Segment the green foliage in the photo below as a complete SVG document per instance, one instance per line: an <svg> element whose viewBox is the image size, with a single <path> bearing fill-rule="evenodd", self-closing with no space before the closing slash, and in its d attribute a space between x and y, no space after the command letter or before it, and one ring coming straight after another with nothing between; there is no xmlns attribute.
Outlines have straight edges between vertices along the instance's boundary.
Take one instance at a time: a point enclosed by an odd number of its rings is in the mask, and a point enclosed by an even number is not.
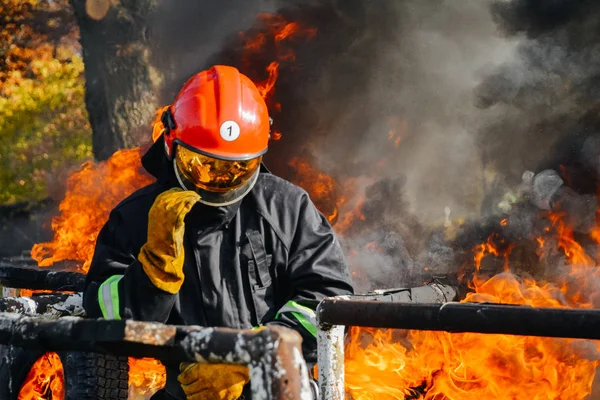
<svg viewBox="0 0 600 400"><path fill-rule="evenodd" d="M2 89L3 94L0 98L0 203L39 200L48 194L47 186L60 172L91 157L91 133L84 101L83 63L79 55L74 54L69 61L54 59L32 61L31 68L33 73L31 78L24 78L19 71L13 71Z"/></svg>
<svg viewBox="0 0 600 400"><path fill-rule="evenodd" d="M0 36L5 46L0 46L0 59L5 60L0 65L0 204L21 201L35 201L47 196L50 188L61 181L59 175L91 157L91 132L85 107L83 65L76 39L77 33L76 27L70 20L71 11L65 0L54 1L32 0L0 0L0 9L6 11L0 24Z"/></svg>

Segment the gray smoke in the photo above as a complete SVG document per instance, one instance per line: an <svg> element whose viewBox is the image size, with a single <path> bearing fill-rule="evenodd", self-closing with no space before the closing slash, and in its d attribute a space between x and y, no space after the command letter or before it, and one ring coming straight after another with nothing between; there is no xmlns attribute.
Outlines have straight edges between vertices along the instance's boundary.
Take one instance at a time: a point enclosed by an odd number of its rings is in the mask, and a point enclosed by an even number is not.
<svg viewBox="0 0 600 400"><path fill-rule="evenodd" d="M493 3L492 14L503 34L520 40L515 59L499 68L490 70L476 91L478 105L497 117L486 121L478 132L478 144L482 149L488 162L510 179L516 181L524 169L558 168L561 164L574 172L572 185L587 191L595 189L597 171L590 171L590 166L581 155L583 144L588 137L598 134L598 92L600 52L600 35L598 30L600 22L600 3L592 1L574 1L561 0L549 1L520 0ZM582 176L587 171L593 175Z"/></svg>
<svg viewBox="0 0 600 400"><path fill-rule="evenodd" d="M271 110L276 129L284 134L282 139L271 144L266 163L274 172L293 181L295 172L286 164L290 158L299 156L308 159L341 184L337 194L350 198L365 197L363 213L368 217L342 236L349 259L357 275L366 277L367 286L398 285L421 279L422 263L438 261L438 269L449 260L447 247L441 245L439 235L433 238L431 227L441 225L448 217L443 210L449 208L453 219L478 216L483 192L484 171L480 152L476 146L474 123L482 112L473 102L472 90L480 80L481 69L505 62L515 44L497 35L487 1L473 0L458 2L438 0L412 1L311 0L299 3L278 1L236 1L226 7L214 4L207 6L189 2L176 8L166 1L156 14L157 21L152 33L156 40L156 64L165 74L164 103L168 103L185 80L193 73L215 63L232 64L256 81L264 80L266 66L277 58L276 48L269 42L260 53L248 55L243 49L244 38L269 31L255 15L261 12L273 12L304 26L317 28L317 35L311 40L292 40L286 44L297 55L292 63L281 62L274 100L281 104L281 111ZM344 181L365 178L376 184L354 186L351 193L344 193ZM428 243L436 243L440 254L427 247ZM352 212L352 203L340 212Z"/></svg>
<svg viewBox="0 0 600 400"><path fill-rule="evenodd" d="M360 0L239 0L222 3L162 1L150 32L156 44L155 63L165 76L163 104L169 103L183 82L195 72L217 63L234 65L257 82L266 79L265 67L277 58L277 46L269 39L261 51L249 54L243 50L244 38L269 31L257 13L276 13L286 20L318 29L313 39L291 39L284 45L296 55L293 62L281 61L274 97L269 102L276 129L283 133L282 139L272 143L265 162L276 173L294 182L295 172L287 163L292 156L305 158L339 182L332 205L342 196L348 199L365 199L359 211L366 216L340 235L360 289L418 283L433 274L455 272L475 243L484 242L507 210L512 210L513 227L505 233L511 241L534 231L535 210L514 203L522 171L556 167L558 163L577 166L572 154L595 128L597 47L595 2L588 1L386 0L371 2ZM539 266L531 261L532 243L526 243L518 257L535 271ZM447 240L456 220L482 221L463 225L452 244ZM356 211L356 204L349 200L340 208L340 222L345 213ZM281 110L271 106L280 102ZM370 182L351 185L347 182Z"/></svg>

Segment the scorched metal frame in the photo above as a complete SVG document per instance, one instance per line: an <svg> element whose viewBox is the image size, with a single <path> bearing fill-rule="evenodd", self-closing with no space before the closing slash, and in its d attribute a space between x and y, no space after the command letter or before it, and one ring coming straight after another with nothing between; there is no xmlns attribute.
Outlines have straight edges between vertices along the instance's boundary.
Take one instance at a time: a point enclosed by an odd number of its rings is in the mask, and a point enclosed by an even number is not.
<svg viewBox="0 0 600 400"><path fill-rule="evenodd" d="M346 326L444 331L454 333L464 332L589 339L600 339L600 310L588 309L535 308L527 306L502 304L445 302L440 304L422 304L382 301L376 299L366 300L360 296L331 297L322 301L317 308L318 334L318 371L320 391L322 400L344 400L344 331Z"/></svg>

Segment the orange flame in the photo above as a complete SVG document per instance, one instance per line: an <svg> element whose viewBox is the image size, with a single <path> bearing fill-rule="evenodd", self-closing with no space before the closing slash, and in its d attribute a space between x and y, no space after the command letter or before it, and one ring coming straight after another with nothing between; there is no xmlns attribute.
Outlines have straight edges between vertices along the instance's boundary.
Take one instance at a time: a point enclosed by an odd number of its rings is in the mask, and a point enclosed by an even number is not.
<svg viewBox="0 0 600 400"><path fill-rule="evenodd" d="M493 242L496 235L492 234L488 239L486 243L480 244L474 247L473 252L474 250L474 262L476 270L480 271L481 267L481 263L484 257L489 254L490 255L498 256L499 254L498 250Z"/></svg>
<svg viewBox="0 0 600 400"><path fill-rule="evenodd" d="M108 160L97 164L90 162L84 164L79 171L71 175L67 182L67 190L65 198L60 204L59 209L61 214L52 220L52 228L54 232L53 241L34 245L31 252L32 257L43 267L50 266L57 262L65 260L75 260L84 263L81 268L84 273L88 271L98 233L107 220L110 212L119 202L136 190L152 182L153 178L143 171L141 165L140 148L118 151Z"/></svg>
<svg viewBox="0 0 600 400"><path fill-rule="evenodd" d="M295 171L294 183L306 190L309 194L313 202L316 206L327 218L330 222L334 222L338 215L338 207L344 201L342 197L337 197L337 185L333 178L321 172L307 162L306 160L298 158L292 158L288 163ZM331 200L337 198L336 202Z"/></svg>
<svg viewBox="0 0 600 400"><path fill-rule="evenodd" d="M407 124L406 120L395 117L389 117L388 120L388 125L391 127L388 131L388 139L394 143L394 147L398 148L401 142L403 137L407 134Z"/></svg>
<svg viewBox="0 0 600 400"><path fill-rule="evenodd" d="M288 22L281 28L275 36L275 41L280 42L289 37L293 35L298 35L302 36L306 39L312 39L317 33L317 29L309 27L301 27L298 23L294 22ZM271 14L270 18L274 17L278 20L280 24L284 22L281 16L272 16Z"/></svg>
<svg viewBox="0 0 600 400"><path fill-rule="evenodd" d="M289 46L285 46L286 41L301 38L305 40L309 40L313 38L317 32L316 28L302 26L296 22L288 21L281 15L269 14L259 14L258 18L267 29L267 32L259 32L251 36L243 32L240 34L244 40L244 58L248 61L251 55L261 54L268 45L272 44L275 50L275 54L276 61L270 62L266 69L267 75L266 79L255 83L262 97L269 103L272 110L281 111L281 103L274 101L270 101L273 97L275 90L275 84L279 75L280 62L293 62L296 58L295 54ZM282 137L280 132L271 132L271 139L278 140Z"/></svg>
<svg viewBox="0 0 600 400"><path fill-rule="evenodd" d="M65 395L63 366L59 357L56 353L46 353L35 362L28 374L18 396L18 400L63 400ZM142 395L151 394L164 386L166 381L166 374L165 367L157 360L145 358L141 359L129 358L129 385L134 387L137 394Z"/></svg>
<svg viewBox="0 0 600 400"><path fill-rule="evenodd" d="M600 362L584 358L581 348L586 342L580 340L466 333L456 334L441 332L386 330L352 328L347 345L346 368L346 389L352 399L412 399L435 400L458 399L465 400L496 399L506 400L551 399L583 400L590 393L596 370ZM588 299L593 290L588 287L587 280L599 271L592 259L574 239L570 228L565 225L561 214L549 214L548 218L553 226L546 232L557 237L556 249L561 251L570 265L567 280L576 283L570 285L536 281L532 279L519 279L508 271L487 279L476 275L470 283L475 292L467 295L463 302L484 302L525 305L536 307L581 308L592 307ZM503 256L507 267L511 246L501 252L495 244L499 238L493 234L486 242L473 248L473 259L476 269L480 269L482 259L487 256ZM540 247L547 246L543 238L534 238Z"/></svg>
<svg viewBox="0 0 600 400"><path fill-rule="evenodd" d="M18 396L18 400L63 400L65 396L64 375L62 363L57 353L46 353L36 361L30 370L21 388ZM3 383L8 385L8 382Z"/></svg>
<svg viewBox="0 0 600 400"><path fill-rule="evenodd" d="M269 64L267 68L269 75L266 81L261 82L256 84L258 90L262 97L266 99L271 95L274 90L275 83L277 79L278 75L279 62L274 61Z"/></svg>
<svg viewBox="0 0 600 400"><path fill-rule="evenodd" d="M107 220L111 210L122 200L136 190L151 183L154 179L143 170L141 164L141 149L119 150L108 161L96 164L86 162L80 170L71 175L67 183L67 193L59 208L62 214L53 220L52 227L55 234L53 241L34 245L31 256L37 260L40 266L50 266L62 260L76 260L83 263L82 272L88 271L98 233ZM149 359L130 359L130 382L139 392L148 393L164 386L165 378L165 369L158 361ZM45 365L36 369L37 373L49 371ZM29 295L30 291L22 290L20 295ZM38 380L45 374L31 378ZM162 109L156 113L162 113Z"/></svg>
<svg viewBox="0 0 600 400"><path fill-rule="evenodd" d="M563 220L564 214L560 213L549 213L548 217L556 231L558 239L558 246L564 253L567 256L567 260L574 266L589 266L594 264L592 258L587 255L583 248L574 238L572 229L565 224Z"/></svg>
<svg viewBox="0 0 600 400"><path fill-rule="evenodd" d="M347 390L354 399L498 399L506 400L533 399L582 399L591 392L591 385L599 362L587 360L578 355L575 346L582 341L577 340L501 335L486 335L469 333L457 334L442 332L412 331L405 333L393 330L382 331L378 330L353 328L347 348L346 373ZM560 291L554 286L539 286L532 280L520 281L511 274L500 274L478 286L478 292L468 296L464 302L487 302L531 305L537 307L566 307L555 298Z"/></svg>
<svg viewBox="0 0 600 400"><path fill-rule="evenodd" d="M365 221L366 217L362 210L365 200L365 195L360 195L356 200L353 209L343 213L339 220L335 226L335 230L338 234L342 234L346 232L350 227L358 221Z"/></svg>
<svg viewBox="0 0 600 400"><path fill-rule="evenodd" d="M545 241L544 240L542 237L537 237L539 238L536 238L537 243L538 241L539 248L544 248Z"/></svg>
<svg viewBox="0 0 600 400"><path fill-rule="evenodd" d="M138 358L128 358L129 370L129 385L135 387L137 393L141 395L151 394L165 385L166 381L166 371L164 365L157 360L148 358L136 359Z"/></svg>
<svg viewBox="0 0 600 400"><path fill-rule="evenodd" d="M268 32L260 32L252 36L249 36L243 32L241 34L244 40L244 49L250 53L260 53L271 40L272 40L277 47L278 59L283 59L291 61L295 61L295 55L290 49L282 47L284 40L301 38L308 40L314 38L317 33L317 29L312 27L305 27L295 22L286 20L283 16L274 14L263 13L258 15L258 19L264 26L268 28Z"/></svg>

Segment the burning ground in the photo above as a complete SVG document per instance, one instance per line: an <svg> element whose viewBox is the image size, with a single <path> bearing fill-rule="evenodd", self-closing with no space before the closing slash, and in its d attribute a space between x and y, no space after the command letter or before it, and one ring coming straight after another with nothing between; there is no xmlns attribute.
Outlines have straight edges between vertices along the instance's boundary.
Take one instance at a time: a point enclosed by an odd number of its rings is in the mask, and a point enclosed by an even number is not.
<svg viewBox="0 0 600 400"><path fill-rule="evenodd" d="M220 43L211 57L205 57L207 46L185 30L196 8L163 10L160 21L181 21L173 31L157 25L161 62L183 56L188 61L170 69L163 96L166 104L196 66L223 62L237 66L260 86L275 120L275 133L266 162L273 171L305 188L341 238L359 293L376 288L419 285L441 275L465 288L464 301L524 304L533 306L587 308L600 306L599 252L600 226L596 225L598 178L600 174L600 137L597 132L598 57L600 5L592 1L404 1L371 2L347 0L343 1L312 1L278 10L278 2L245 2L244 13L272 12L247 21L250 27L242 32L230 27L233 16L227 11L214 9L232 35L207 30L202 42ZM348 395L354 399L583 399L590 395L598 363L597 344L590 341L432 332L352 329L347 342L346 379ZM70 179L59 217L54 220L55 240L34 247L32 254L44 267L65 259L78 260L86 271L97 233L115 203L150 180L140 169L138 149L117 152L106 164L87 164ZM548 187L524 172L549 169L555 170L564 183L548 208L541 201Z"/></svg>

